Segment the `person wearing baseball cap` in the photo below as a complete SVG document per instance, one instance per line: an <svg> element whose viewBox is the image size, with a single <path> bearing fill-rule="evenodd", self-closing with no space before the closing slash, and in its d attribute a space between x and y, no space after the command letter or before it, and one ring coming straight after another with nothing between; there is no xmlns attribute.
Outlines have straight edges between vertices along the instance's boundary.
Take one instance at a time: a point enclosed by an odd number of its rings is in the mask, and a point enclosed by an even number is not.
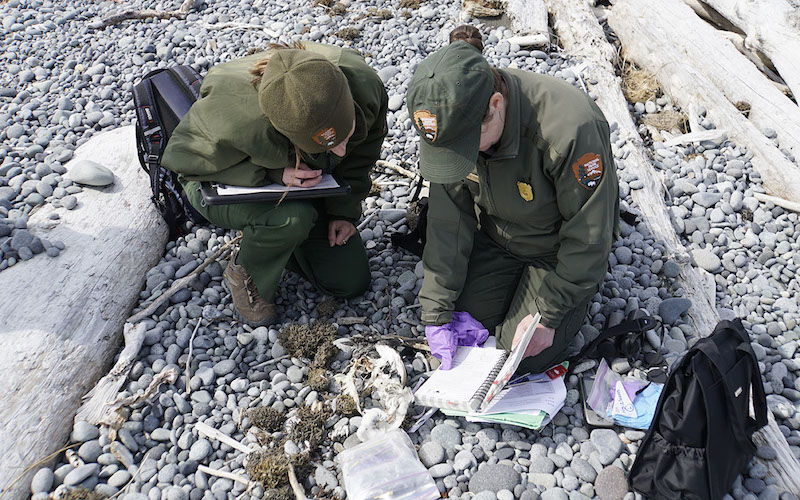
<svg viewBox="0 0 800 500"><path fill-rule="evenodd" d="M426 242L423 255L424 279L419 298L429 344L439 346L456 340L453 311L466 311L496 335L498 346L507 349L514 347L537 313L542 314L518 371L542 372L567 358L568 347L585 320L588 307L606 273L611 246L619 227L619 191L608 125L602 113L589 96L560 79L515 69L493 69L481 54L483 46L479 30L465 25L452 30L450 44L426 58L418 67L406 93L408 112L419 135L419 171L430 183Z"/></svg>
<svg viewBox="0 0 800 500"><path fill-rule="evenodd" d="M354 224L361 217L361 205L371 186L369 172L379 156L387 131L386 120L388 97L379 77L355 50L313 43L274 45L265 53L258 53L211 68L203 82L199 97L175 129L165 149L162 166L178 173L189 202L214 226L242 230L242 241L231 257L224 273L237 313L251 325L273 324L278 317L274 302L283 270L291 269L311 281L323 293L344 298L364 293L371 279L365 250ZM216 205L204 204L199 182L208 181L237 186L259 186L275 182L307 189L319 183L323 173L334 173L352 187L348 195L307 200Z"/></svg>

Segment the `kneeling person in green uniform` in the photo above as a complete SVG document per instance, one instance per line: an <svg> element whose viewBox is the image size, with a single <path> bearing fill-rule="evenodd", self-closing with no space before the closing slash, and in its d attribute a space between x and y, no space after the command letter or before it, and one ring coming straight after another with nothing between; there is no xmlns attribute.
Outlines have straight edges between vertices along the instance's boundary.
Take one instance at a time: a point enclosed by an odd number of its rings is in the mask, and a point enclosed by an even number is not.
<svg viewBox="0 0 800 500"><path fill-rule="evenodd" d="M242 231L241 245L231 258L224 274L238 312L250 325L266 325L277 320L274 299L284 267L300 273L324 293L343 297L359 295L366 290L370 277L366 253L354 224L361 215L361 204L371 186L370 171L380 153L386 130L387 94L378 76L354 50L313 43L291 46L272 46L268 52L249 56L213 67L202 84L200 96L174 131L164 153L163 166L179 174L190 203L214 225ZM199 190L202 180L238 186L258 186L278 182L287 186L312 187L319 183L323 173L333 172L352 187L348 195L308 200L220 205L206 205Z"/></svg>
<svg viewBox="0 0 800 500"><path fill-rule="evenodd" d="M428 57L418 68L407 92L408 111L420 136L420 172L431 182L426 246L423 253L424 279L419 297L429 338L450 327L454 311L467 311L495 335L499 346L510 350L529 327L536 312L542 314L519 370L540 372L566 359L568 346L583 323L589 303L605 275L612 241L618 227L619 205L618 183L610 144L608 123L590 97L560 79L519 70L492 68L483 57L481 35L475 27L462 26L451 32L451 44Z"/></svg>

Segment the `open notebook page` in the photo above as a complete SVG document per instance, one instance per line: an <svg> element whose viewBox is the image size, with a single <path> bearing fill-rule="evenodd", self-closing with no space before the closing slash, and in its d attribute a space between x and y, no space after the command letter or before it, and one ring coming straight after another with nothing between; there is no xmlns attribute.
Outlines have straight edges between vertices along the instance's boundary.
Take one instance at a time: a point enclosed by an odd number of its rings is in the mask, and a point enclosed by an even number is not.
<svg viewBox="0 0 800 500"><path fill-rule="evenodd" d="M499 349L489 349L477 347L458 347L454 356L452 368L448 370L437 369L426 382L417 392L417 396L424 396L442 398L452 401L467 402L472 398L506 351Z"/></svg>

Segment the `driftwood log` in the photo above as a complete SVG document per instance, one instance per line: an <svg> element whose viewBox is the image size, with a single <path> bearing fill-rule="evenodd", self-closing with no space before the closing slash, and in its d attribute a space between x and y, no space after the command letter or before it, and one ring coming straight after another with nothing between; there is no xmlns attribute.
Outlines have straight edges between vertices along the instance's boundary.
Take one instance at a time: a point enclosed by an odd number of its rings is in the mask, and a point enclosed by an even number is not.
<svg viewBox="0 0 800 500"><path fill-rule="evenodd" d="M616 121L623 137L627 137L630 152L624 162L625 169L634 172L640 179L645 180L643 189L632 191L631 196L638 204L643 216L645 224L654 236L665 245L668 253L683 255L686 251L672 228L664 201L664 186L646 158L640 137L634 126L612 64L616 53L607 42L602 29L591 10L580 0L548 0L548 5L555 19L555 28L566 50L584 60L591 75L598 83L592 88L598 96L597 102L609 121ZM777 451L778 457L774 460L762 461L771 477L776 478L778 487L789 492L800 492L800 466L770 412L769 424L754 435L754 441L759 444L769 444ZM714 288L708 289L706 278L693 266L687 264L682 266L681 273L678 279L683 283L686 296L693 302L689 312L698 336L708 336L721 318L714 304Z"/></svg>
<svg viewBox="0 0 800 500"><path fill-rule="evenodd" d="M505 8L507 14L511 20L511 24L515 35L507 40L511 43L515 43L521 46L549 46L550 41L547 9L543 0L507 0Z"/></svg>
<svg viewBox="0 0 800 500"><path fill-rule="evenodd" d="M609 12L608 22L621 41L626 57L654 75L665 92L684 108L706 106L709 117L717 126L726 130L731 140L753 152L752 165L761 175L766 190L771 194L790 201L800 202L800 168L785 157L758 128L773 128L778 134L783 146L800 151L800 111L796 105L777 90L752 64L686 5L677 0L619 0ZM750 105L749 121L731 102L743 101Z"/></svg>
<svg viewBox="0 0 800 500"><path fill-rule="evenodd" d="M769 58L786 84L791 89L796 103L800 97L800 37L800 4L791 0L704 0L702 1L746 34L745 44L747 48L757 50Z"/></svg>
<svg viewBox="0 0 800 500"><path fill-rule="evenodd" d="M115 184L101 189L89 188L77 195L80 206L74 211L44 207L31 215L28 226L35 235L52 241L62 240L67 248L55 259L41 255L8 269L2 273L0 289L0 379L5 383L0 410L0 446L5 452L0 455L0 492L8 492L4 500L28 497L32 471L10 486L30 466L59 448L67 441L80 399L109 368L120 347L123 323L138 300L147 272L161 258L167 238L167 228L150 200L149 181L138 162L133 127L127 127L97 135L77 150L73 161L90 159L109 167L115 174ZM61 216L56 222L48 218L53 210Z"/></svg>

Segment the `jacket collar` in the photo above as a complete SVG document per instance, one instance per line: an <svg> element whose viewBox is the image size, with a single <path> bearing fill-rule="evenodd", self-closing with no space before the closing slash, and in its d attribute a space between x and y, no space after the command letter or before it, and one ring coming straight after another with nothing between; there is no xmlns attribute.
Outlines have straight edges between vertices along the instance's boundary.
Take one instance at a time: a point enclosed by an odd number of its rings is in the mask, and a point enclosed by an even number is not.
<svg viewBox="0 0 800 500"><path fill-rule="evenodd" d="M519 82L516 77L503 70L499 70L505 81L508 88L508 93L505 122L503 132L489 161L516 157L519 151L521 119L520 98L520 89Z"/></svg>

